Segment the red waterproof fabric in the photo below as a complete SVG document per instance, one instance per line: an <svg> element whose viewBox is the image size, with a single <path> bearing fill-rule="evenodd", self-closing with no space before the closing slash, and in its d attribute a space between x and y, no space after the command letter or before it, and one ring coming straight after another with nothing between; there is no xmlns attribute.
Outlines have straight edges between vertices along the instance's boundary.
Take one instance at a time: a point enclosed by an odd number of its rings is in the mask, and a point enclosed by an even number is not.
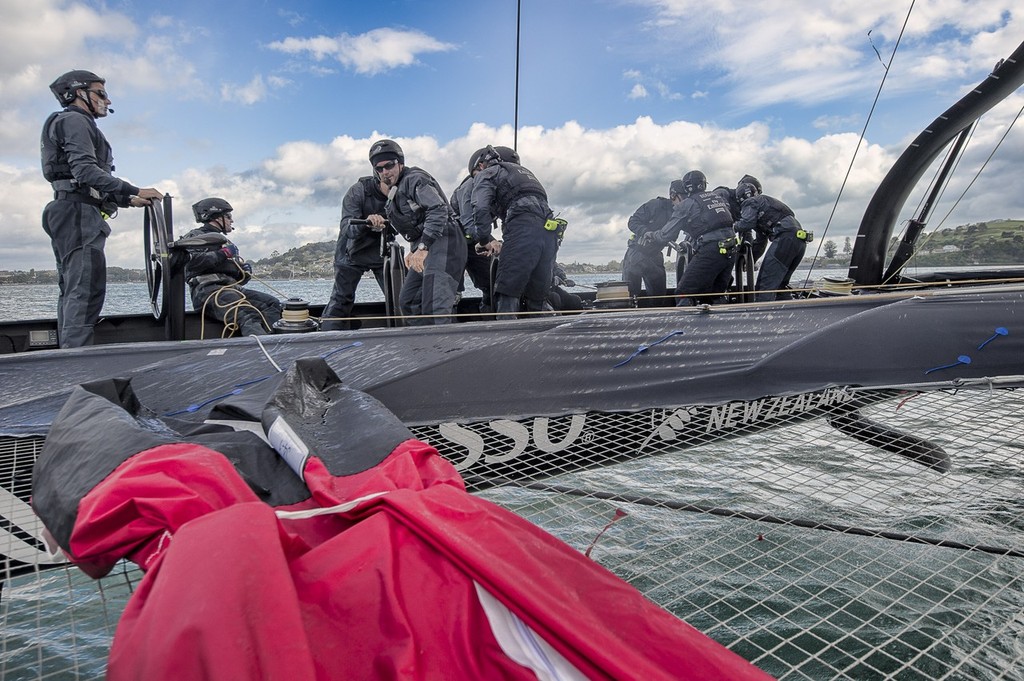
<svg viewBox="0 0 1024 681"><path fill-rule="evenodd" d="M497 643L475 590L478 583L590 679L765 679L767 675L650 602L630 586L578 552L510 512L464 492L456 471L425 443L409 439L373 470L342 478L331 476L317 458L311 458L304 476L315 498L308 506L330 506L378 492L387 492L348 511L309 519L283 520L254 496L224 457L198 445L166 445L134 455L83 499L71 543L75 560L102 566L125 554L149 569L121 618L110 654L109 679L534 679L535 675L506 656Z"/></svg>

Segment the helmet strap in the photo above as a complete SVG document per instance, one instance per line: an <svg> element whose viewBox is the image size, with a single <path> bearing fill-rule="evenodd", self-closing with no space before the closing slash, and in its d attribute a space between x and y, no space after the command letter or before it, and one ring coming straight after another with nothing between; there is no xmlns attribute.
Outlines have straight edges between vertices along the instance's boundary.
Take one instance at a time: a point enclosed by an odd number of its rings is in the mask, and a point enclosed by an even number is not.
<svg viewBox="0 0 1024 681"><path fill-rule="evenodd" d="M91 100L88 87L88 85L83 89L76 90L76 99L82 99L84 100L89 111L95 119L97 116L97 112Z"/></svg>

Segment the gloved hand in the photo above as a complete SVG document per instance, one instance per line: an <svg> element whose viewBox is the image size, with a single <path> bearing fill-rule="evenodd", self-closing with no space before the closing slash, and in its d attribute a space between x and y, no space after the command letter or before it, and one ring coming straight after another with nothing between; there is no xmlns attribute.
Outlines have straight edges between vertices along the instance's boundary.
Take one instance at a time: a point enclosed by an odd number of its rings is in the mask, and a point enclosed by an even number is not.
<svg viewBox="0 0 1024 681"><path fill-rule="evenodd" d="M249 262L242 261L240 266L242 270L249 274L251 274L253 270L252 266Z"/></svg>
<svg viewBox="0 0 1024 681"><path fill-rule="evenodd" d="M238 257L239 253L237 246L231 243L227 243L220 249L227 259L233 259Z"/></svg>
<svg viewBox="0 0 1024 681"><path fill-rule="evenodd" d="M645 247L658 245L660 243L659 232L657 231L648 231L641 235L637 240L638 245Z"/></svg>

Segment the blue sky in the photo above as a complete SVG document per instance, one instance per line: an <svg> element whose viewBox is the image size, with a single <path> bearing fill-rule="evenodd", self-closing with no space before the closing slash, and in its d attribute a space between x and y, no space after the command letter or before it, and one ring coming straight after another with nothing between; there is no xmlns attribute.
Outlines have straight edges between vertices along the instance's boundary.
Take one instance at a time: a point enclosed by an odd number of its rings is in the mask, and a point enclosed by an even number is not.
<svg viewBox="0 0 1024 681"><path fill-rule="evenodd" d="M236 207L236 244L252 260L308 242L336 239L341 197L352 182L369 171L366 150L377 137L394 137L405 147L408 164L425 168L450 192L464 176L469 153L486 143L517 145L524 162L545 182L552 206L571 222L559 260L601 262L622 258L629 214L691 168L704 169L712 185L728 184L750 171L820 236L830 218L875 94L902 30L904 35L826 237L839 243L854 235L870 194L909 140L1024 40L1024 12L1008 1L918 0L763 0L758 3L663 0L522 0L518 131L515 135L516 2L448 0L249 2L0 0L0 81L5 103L0 119L0 269L53 269L52 252L38 220L50 192L39 171L38 144L40 124L57 105L46 86L58 75L75 67L104 75L116 114L99 121L114 149L118 174L141 186L155 186L175 197L178 235L191 228L189 205L204 196L221 195ZM942 226L1024 215L1020 178L1024 134L1014 129L979 181ZM109 265L142 267L141 210L122 210L107 248ZM976 170L1024 103L1019 92L986 117L961 166ZM951 207L948 199L935 211L934 225ZM956 183L945 197L959 196Z"/></svg>

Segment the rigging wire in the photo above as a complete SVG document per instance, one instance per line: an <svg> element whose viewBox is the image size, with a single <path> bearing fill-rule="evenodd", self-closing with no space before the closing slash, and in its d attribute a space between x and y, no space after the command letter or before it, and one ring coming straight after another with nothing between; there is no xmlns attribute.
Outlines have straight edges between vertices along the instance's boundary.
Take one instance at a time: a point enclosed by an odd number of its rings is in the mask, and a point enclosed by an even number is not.
<svg viewBox="0 0 1024 681"><path fill-rule="evenodd" d="M1022 106L982 164L977 170L970 181L952 204L945 214L915 246L915 255L925 247L936 233L941 229L987 167L1012 130L1024 113L1024 106ZM957 160L953 170L958 166L963 157L962 153ZM946 188L944 186L942 191L936 199L935 204L939 201ZM977 124L971 130L972 138ZM922 197L922 204L926 199ZM917 209L920 210L920 203Z"/></svg>
<svg viewBox="0 0 1024 681"><path fill-rule="evenodd" d="M521 18L521 0L517 0L516 37L515 65L514 118L514 129L513 150L518 151L517 143L518 139L519 88L520 60L520 40Z"/></svg>
<svg viewBox="0 0 1024 681"><path fill-rule="evenodd" d="M923 193L915 211L913 220L905 221L898 239L893 239L886 252L887 260L895 257L903 240L908 236L907 225L913 222L922 230L927 223L933 208L941 199L947 189L950 176L955 173L977 128L977 120L966 129L966 135L962 131L956 140L946 148L945 158L937 166L935 173ZM900 267L892 272L880 283L884 285L900 277L904 268ZM927 239L918 243L918 237L909 236L913 241L914 250L907 260L918 252Z"/></svg>
<svg viewBox="0 0 1024 681"><path fill-rule="evenodd" d="M808 273L808 279L813 271L813 262L816 262L831 224L835 216L843 192L852 172L853 165L866 136L866 132L871 121L889 72L909 22L916 0L911 0L904 22L891 54L888 65L884 64L885 72L880 82L857 144L828 219L813 260L811 269Z"/></svg>
<svg viewBox="0 0 1024 681"><path fill-rule="evenodd" d="M984 162L961 193L956 199L953 204L936 226L933 232L942 226L950 216L980 176L1001 146L1022 115L1024 115L1024 106L1022 106Z"/></svg>

